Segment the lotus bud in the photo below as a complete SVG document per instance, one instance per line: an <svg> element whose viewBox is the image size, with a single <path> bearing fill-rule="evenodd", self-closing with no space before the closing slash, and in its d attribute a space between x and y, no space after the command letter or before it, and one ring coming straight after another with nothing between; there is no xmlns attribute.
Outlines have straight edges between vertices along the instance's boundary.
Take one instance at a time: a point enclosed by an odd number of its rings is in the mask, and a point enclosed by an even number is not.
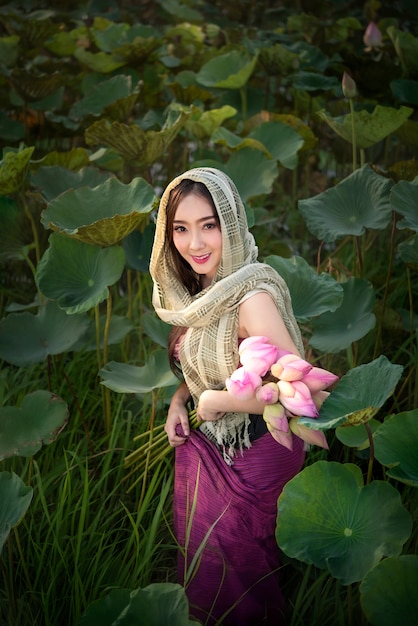
<svg viewBox="0 0 418 626"><path fill-rule="evenodd" d="M290 382L296 380L300 380L312 369L312 365L298 356L290 353L281 357L271 367L271 373L278 379Z"/></svg>
<svg viewBox="0 0 418 626"><path fill-rule="evenodd" d="M320 390L324 390L325 389L337 381L338 381L339 377L331 372L321 368L313 367L302 379L303 383L310 389L311 393L314 393Z"/></svg>
<svg viewBox="0 0 418 626"><path fill-rule="evenodd" d="M357 94L357 87L355 82L352 78L348 73L344 71L342 81L342 90L345 97L349 99L354 99Z"/></svg>
<svg viewBox="0 0 418 626"><path fill-rule="evenodd" d="M253 397L262 383L261 377L255 372L247 370L243 367L238 367L225 382L226 390L233 396L242 400L247 400Z"/></svg>
<svg viewBox="0 0 418 626"><path fill-rule="evenodd" d="M263 418L267 425L271 427L282 431L283 432L288 432L289 430L288 420L285 409L280 403L265 406L263 413Z"/></svg>
<svg viewBox="0 0 418 626"><path fill-rule="evenodd" d="M278 381L279 395L279 400L288 411L297 416L318 417L318 410L311 396L311 393L308 387L301 381L288 382L284 381ZM289 392L292 387L293 393Z"/></svg>
<svg viewBox="0 0 418 626"><path fill-rule="evenodd" d="M371 21L368 25L364 34L363 39L364 43L366 46L365 51L371 51L375 48L381 47L382 43L382 34L375 22Z"/></svg>
<svg viewBox="0 0 418 626"><path fill-rule="evenodd" d="M289 426L291 431L297 436L306 442L324 448L328 450L329 448L326 438L323 432L319 430L312 429L300 424L297 418L292 418L289 422Z"/></svg>
<svg viewBox="0 0 418 626"><path fill-rule="evenodd" d="M278 347L272 344L267 337L259 336L253 336L243 340L239 346L240 362L246 369L257 373L258 375L263 376L269 371L272 364L277 360L278 354Z"/></svg>
<svg viewBox="0 0 418 626"><path fill-rule="evenodd" d="M272 382L267 383L262 385L256 392L256 396L257 400L267 405L273 404L277 403L279 395L279 391L276 383Z"/></svg>

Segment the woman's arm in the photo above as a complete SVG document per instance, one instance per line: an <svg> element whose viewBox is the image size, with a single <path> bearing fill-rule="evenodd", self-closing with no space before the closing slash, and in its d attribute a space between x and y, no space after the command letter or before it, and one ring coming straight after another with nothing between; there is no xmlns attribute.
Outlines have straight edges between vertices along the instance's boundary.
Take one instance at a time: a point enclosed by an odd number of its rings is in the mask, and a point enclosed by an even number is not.
<svg viewBox="0 0 418 626"><path fill-rule="evenodd" d="M186 438L190 434L190 429L188 416L188 412L186 406L191 397L186 384L182 382L173 395L168 412L166 423L164 429L166 431L170 445L176 447L184 443L186 439L182 436L176 433L176 427L180 425Z"/></svg>
<svg viewBox="0 0 418 626"><path fill-rule="evenodd" d="M301 356L285 325L278 309L271 296L266 292L259 292L243 301L239 308L239 337L243 339L252 336L267 336L271 343L282 349ZM243 412L257 414L262 414L265 405L254 398L244 401L231 396L227 391L205 390L200 397L197 412L199 419L211 421L218 419L226 412Z"/></svg>

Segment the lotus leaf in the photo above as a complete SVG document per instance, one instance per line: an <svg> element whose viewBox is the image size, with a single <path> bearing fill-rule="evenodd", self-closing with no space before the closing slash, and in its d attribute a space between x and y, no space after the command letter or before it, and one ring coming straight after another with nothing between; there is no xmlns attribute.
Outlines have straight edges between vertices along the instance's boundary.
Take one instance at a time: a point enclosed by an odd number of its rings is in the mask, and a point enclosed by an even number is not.
<svg viewBox="0 0 418 626"><path fill-rule="evenodd" d="M214 131L227 119L232 117L237 114L237 110L230 106L226 105L220 108L207 111L200 112L196 120L194 115L186 122L186 128L196 139L201 140L211 136Z"/></svg>
<svg viewBox="0 0 418 626"><path fill-rule="evenodd" d="M38 390L25 396L20 407L12 406L4 406L0 408L0 460L13 456L21 456L26 457L33 456L42 446L50 444L55 440L66 424L69 416L67 404L59 397L48 391Z"/></svg>
<svg viewBox="0 0 418 626"><path fill-rule="evenodd" d="M36 173L31 176L31 181L32 185L38 188L43 198L48 202L62 193L70 189L76 189L80 187L95 187L100 185L106 181L112 175L97 168L93 167L83 167L77 172L72 171L68 168L57 165L58 166L41 166Z"/></svg>
<svg viewBox="0 0 418 626"><path fill-rule="evenodd" d="M77 101L71 108L69 112L69 118L82 119L89 115L98 116L110 105L116 101L130 96L132 91L132 80L130 76L118 75L98 83L82 98ZM134 95L135 99L138 95Z"/></svg>
<svg viewBox="0 0 418 626"><path fill-rule="evenodd" d="M6 196L16 193L22 186L25 178L29 163L31 157L35 148L30 146L19 151L9 150L3 152L3 158L0 164L0 194Z"/></svg>
<svg viewBox="0 0 418 626"><path fill-rule="evenodd" d="M372 113L364 110L354 112L354 121L356 144L358 148L367 148L377 143L395 131L404 124L408 117L413 113L413 109L402 105L398 110L387 106L376 105ZM352 114L334 118L329 115L325 110L321 110L316 114L324 121L342 138L351 143L353 139L352 120Z"/></svg>
<svg viewBox="0 0 418 626"><path fill-rule="evenodd" d="M110 362L101 369L99 374L102 378L101 384L119 393L132 393L141 394L149 392L155 389L174 385L178 381L171 370L169 364L166 350L157 349L151 355L149 360L146 365L140 367L124 363Z"/></svg>
<svg viewBox="0 0 418 626"><path fill-rule="evenodd" d="M418 273L418 235L415 236L406 241L399 244L398 249L399 255L403 262L415 272Z"/></svg>
<svg viewBox="0 0 418 626"><path fill-rule="evenodd" d="M149 215L155 205L156 197L153 189L143 178L136 178L126 185L119 181L115 176L93 188L84 186L76 189L70 189L53 199L42 213L41 219L45 228L51 228L55 231L60 231L69 236L87 243L103 246L112 246L118 243L131 232L141 224L145 225L149 220Z"/></svg>
<svg viewBox="0 0 418 626"><path fill-rule="evenodd" d="M287 258L272 255L265 258L265 262L273 267L285 281L290 291L294 314L299 323L303 323L327 311L335 311L341 305L344 293L342 285L333 279L330 275L323 272L319 275L302 257L298 256Z"/></svg>
<svg viewBox="0 0 418 626"><path fill-rule="evenodd" d="M214 57L202 66L196 76L197 81L204 86L229 89L241 89L246 84L254 70L257 63L258 54L250 58L246 52L239 50L233 50L233 51Z"/></svg>
<svg viewBox="0 0 418 626"><path fill-rule="evenodd" d="M364 233L366 229L385 229L391 219L391 208L389 200L389 192L393 182L375 173L367 164L363 168L357 170L333 187L311 198L300 200L298 204L300 212L310 232L321 240L331 242L348 235L358 236Z"/></svg>
<svg viewBox="0 0 418 626"><path fill-rule="evenodd" d="M37 268L36 279L38 287L47 298L57 301L58 305L68 313L83 313L98 305L108 297L108 288L118 280L123 272L125 261L123 249L119 246L101 248L72 239L66 236L53 233L49 238L49 246L40 261Z"/></svg>
<svg viewBox="0 0 418 626"><path fill-rule="evenodd" d="M390 26L387 30L387 33L391 39L404 71L406 75L415 74L418 70L418 38L409 32L402 31L394 26Z"/></svg>
<svg viewBox="0 0 418 626"><path fill-rule="evenodd" d="M369 571L379 563L383 557L398 556L412 529L412 520L408 511L403 507L399 492L387 482L376 480L364 487L361 469L357 465L319 461L304 469L286 484L278 502L278 512L276 536L279 545L286 555L328 570L332 576L340 580L343 585L361 581Z"/></svg>
<svg viewBox="0 0 418 626"><path fill-rule="evenodd" d="M397 222L397 227L401 229L408 228L418 233L418 216L417 212L418 200L418 176L413 182L405 181L400 181L391 189L390 196L390 201L394 209L406 219Z"/></svg>
<svg viewBox="0 0 418 626"><path fill-rule="evenodd" d="M418 613L418 596L416 592L418 585L418 555L402 555L384 559L372 570L368 573L360 585L360 600L362 609L369 623L373 626L414 626Z"/></svg>
<svg viewBox="0 0 418 626"><path fill-rule="evenodd" d="M25 514L29 506L33 496L33 489L25 484L16 474L4 471L0 473L0 553L11 530Z"/></svg>
<svg viewBox="0 0 418 626"><path fill-rule="evenodd" d="M338 309L331 312L325 312L312 321L313 333L309 341L310 345L325 353L335 353L345 349L353 343L366 335L375 325L376 320L373 310L375 294L372 284L363 279L351 278L341 284L344 294L342 302Z"/></svg>
<svg viewBox="0 0 418 626"><path fill-rule="evenodd" d="M28 311L12 313L0 321L0 358L17 366L24 367L31 364L45 362L48 356L64 353L74 348L75 343L86 333L89 322L86 316L69 316L52 301L49 301L39 307L38 313L34 315Z"/></svg>
<svg viewBox="0 0 418 626"><path fill-rule="evenodd" d="M390 477L412 486L418 487L418 409L411 410L387 417L375 434L375 455L379 462L387 467L386 473Z"/></svg>
<svg viewBox="0 0 418 626"><path fill-rule="evenodd" d="M172 123L163 127L160 131L143 131L138 125L129 125L116 122L110 123L104 119L99 120L87 129L85 134L86 142L90 145L104 144L111 147L121 154L125 159L138 167L147 167L153 164L164 152L180 131L185 124L190 112L183 110L177 115L177 119Z"/></svg>
<svg viewBox="0 0 418 626"><path fill-rule="evenodd" d="M373 418L389 397L393 394L402 374L403 369L401 365L391 363L385 356L381 356L369 363L358 366L348 371L341 379L321 406L319 417L314 420L302 417L300 419L300 423L308 427L323 430L340 426L354 426L363 424Z"/></svg>
<svg viewBox="0 0 418 626"><path fill-rule="evenodd" d="M143 624L149 626L160 626L165 623L171 626L191 626L197 622L189 619L189 606L185 590L181 585L173 583L153 583L141 589L130 590L126 589L114 589L108 595L92 604L79 621L77 626L95 626L99 623L103 626L111 626L116 623L120 626L130 626L134 624Z"/></svg>
<svg viewBox="0 0 418 626"><path fill-rule="evenodd" d="M102 51L95 53L90 52L81 47L77 47L74 52L74 56L81 64L86 66L91 70L99 73L108 74L122 67L126 64L126 60L121 58L118 54L108 54Z"/></svg>

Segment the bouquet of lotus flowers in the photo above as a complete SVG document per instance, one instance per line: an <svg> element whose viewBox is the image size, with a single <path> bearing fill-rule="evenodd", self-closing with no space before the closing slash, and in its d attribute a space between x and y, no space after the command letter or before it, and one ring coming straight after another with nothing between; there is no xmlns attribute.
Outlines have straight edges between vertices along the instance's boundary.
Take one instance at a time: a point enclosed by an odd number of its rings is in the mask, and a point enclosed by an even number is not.
<svg viewBox="0 0 418 626"><path fill-rule="evenodd" d="M272 436L281 444L291 450L293 445L292 440L292 433L309 443L328 449L327 439L322 431L309 428L299 423L299 417L303 416L314 419L319 416L319 410L323 402L330 393L325 390L338 380L338 376L324 369L313 366L299 356L280 349L269 342L268 338L261 336L253 336L242 341L239 347L240 365L226 381L226 388L231 395L243 400L255 397L265 405L263 417Z"/></svg>

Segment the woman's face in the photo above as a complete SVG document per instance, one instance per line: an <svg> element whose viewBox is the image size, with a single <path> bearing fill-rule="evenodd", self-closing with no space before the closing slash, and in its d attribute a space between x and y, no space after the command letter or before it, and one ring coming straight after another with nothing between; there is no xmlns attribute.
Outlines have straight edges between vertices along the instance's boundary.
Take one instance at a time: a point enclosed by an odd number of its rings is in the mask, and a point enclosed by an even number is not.
<svg viewBox="0 0 418 626"><path fill-rule="evenodd" d="M201 278L202 289L209 286L216 274L222 256L222 234L212 206L206 198L190 193L179 202L173 221L173 244L181 256Z"/></svg>

